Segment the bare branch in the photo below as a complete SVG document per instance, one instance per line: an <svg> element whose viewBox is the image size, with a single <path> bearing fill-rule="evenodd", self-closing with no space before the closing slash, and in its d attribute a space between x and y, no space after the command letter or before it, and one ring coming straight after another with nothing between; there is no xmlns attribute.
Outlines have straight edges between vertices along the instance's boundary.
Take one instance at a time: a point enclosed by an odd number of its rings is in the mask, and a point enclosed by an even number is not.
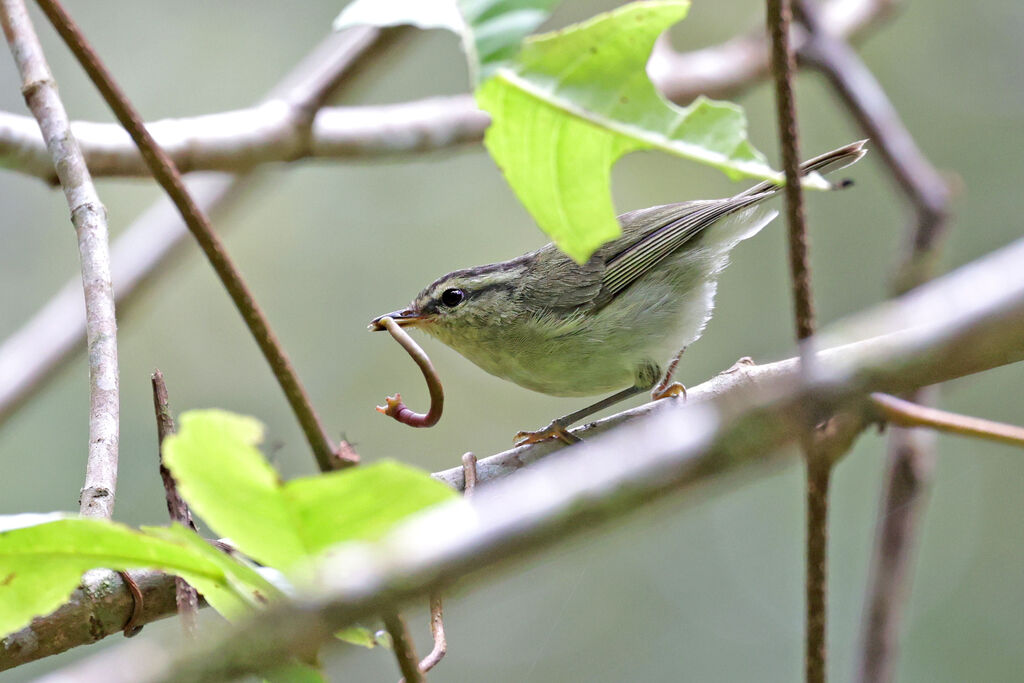
<svg viewBox="0 0 1024 683"><path fill-rule="evenodd" d="M832 28L817 5L809 0L798 0L797 11L809 35L799 50L800 61L818 70L826 77L850 112L869 136L914 209L917 218L908 233L908 248L891 287L896 295L920 285L934 275L941 239L947 229L949 192L943 179L920 151L875 77L854 51ZM861 635L858 675L862 682L883 683L894 679L901 611L909 594L909 562L916 535L916 521L922 516L928 479L934 467L934 438L898 428L891 430L884 489L882 494ZM911 398L925 404L934 391L921 390Z"/></svg>
<svg viewBox="0 0 1024 683"><path fill-rule="evenodd" d="M82 286L78 280L71 280L24 326L0 345L0 423L10 415L54 374L80 346L85 334L85 317L81 309ZM137 293L158 274L189 234L170 201L161 199L129 226L112 246L112 266L115 298L122 313L133 302ZM342 79L373 47L384 44L377 29L351 29L345 32L332 34L310 52L268 95L288 103L294 110L292 118L298 121L310 118L309 109L336 90ZM231 209L248 193L254 191L258 175L245 174L193 179L188 188L200 206L215 218Z"/></svg>
<svg viewBox="0 0 1024 683"><path fill-rule="evenodd" d="M912 562L935 461L935 433L927 430L892 427L890 432L883 487L881 491L868 580L865 594L855 680L865 683L888 683L895 680L903 615L911 589ZM935 387L913 393L918 400L927 400L936 393Z"/></svg>
<svg viewBox="0 0 1024 683"><path fill-rule="evenodd" d="M403 676L403 680L409 683L421 683L424 679L419 669L414 644L404 619L396 611L386 611L382 617L386 629L391 637L393 650Z"/></svg>
<svg viewBox="0 0 1024 683"><path fill-rule="evenodd" d="M938 243L947 230L949 191L946 183L920 150L876 79L856 53L831 27L815 4L807 0L799 0L797 6L801 20L808 28L809 36L798 49L801 62L813 67L824 75L862 128L867 133L915 210L917 221L911 233L906 257L898 272L895 288L897 294L909 290L933 276L938 253Z"/></svg>
<svg viewBox="0 0 1024 683"><path fill-rule="evenodd" d="M386 106L325 108L318 112L311 129L296 120L288 103L273 99L248 109L149 123L146 127L183 173L204 170L243 172L261 164L311 158L347 159L418 153L479 142L490 119L476 107L468 94ZM768 73L767 43L763 32L758 31L715 47L687 53L675 53L662 42L648 65L653 82L673 101L686 103L701 95L726 96L757 82ZM74 122L71 129L80 140L91 170L98 176L149 176L149 171L125 130L113 124ZM0 111L0 158L12 169L51 180L52 170L30 120ZM850 37L862 34L885 15L893 0L831 0L823 9L823 19L835 35ZM805 35L794 31L794 47L799 50Z"/></svg>
<svg viewBox="0 0 1024 683"><path fill-rule="evenodd" d="M1024 272L1018 267L1024 257L1023 240L902 297L844 321L819 336L818 364L808 386L800 378L797 358L756 367L741 366L690 390L687 403L659 401L576 430L589 438L565 453L536 464L508 481L492 481L559 449L558 444L535 444L479 461L479 482L491 481L470 498L471 512L463 504L450 506L403 526L379 546L360 547L357 558L341 558L345 568L326 567L323 576L345 577L352 585L331 587L331 603L314 607L308 600L267 615L225 640L212 640L173 666L157 644L133 643L131 651L105 655L75 672L80 680L93 680L93 672L107 680L160 680L175 665L175 676L194 666L203 672L245 651L245 666L256 667L310 641L321 642L345 622L379 613L384 606L431 593L447 581L582 530L590 522L611 517L671 490L690 490L750 465L779 462L772 449L801 433L806 423L796 417L815 407L832 414L847 404L857 411L870 391L899 393L1024 360ZM462 466L434 475L460 489L464 483ZM126 668L129 657L153 666L145 671ZM614 426L622 427L603 437L594 436ZM250 651L252 638L267 638Z"/></svg>
<svg viewBox="0 0 1024 683"><path fill-rule="evenodd" d="M164 488L170 520L198 532L189 508L178 491L175 480L169 469L165 466L162 448L166 437L175 433L175 423L170 411L168 393L162 372L157 368L151 377L158 438L158 453L159 469ZM175 582L177 611L181 618L182 627L186 637L195 638L197 631L197 615L199 600L197 591L185 579L178 577Z"/></svg>
<svg viewBox="0 0 1024 683"><path fill-rule="evenodd" d="M76 589L65 604L49 615L34 619L30 625L0 640L0 671L12 668L83 645L94 643L110 635L119 633L132 615L134 604L133 597L125 587L118 573L106 569L88 573L90 586L102 586L98 591L87 586ZM176 614L175 589L175 577L156 571L133 570L131 574L143 595L142 612L135 620L136 625L141 625Z"/></svg>
<svg viewBox="0 0 1024 683"><path fill-rule="evenodd" d="M683 53L674 53L665 40L660 41L647 68L653 81L666 96L678 103L686 103L701 95L712 97L730 97L746 86L767 76L770 68L769 41L764 30L755 30L748 34L706 49ZM859 38L881 21L888 17L897 0L830 0L822 6L822 19L836 35L849 39ZM791 40L795 51L800 51L806 36L801 30L794 30Z"/></svg>
<svg viewBox="0 0 1024 683"><path fill-rule="evenodd" d="M74 54L120 122L126 128L142 154L154 177L174 203L234 302L279 383L321 469L350 464L337 457L330 439L318 417L291 363L263 313L213 230L209 220L189 193L173 162L147 132L141 118L84 37L78 27L57 0L37 0L40 7Z"/></svg>
<svg viewBox="0 0 1024 683"><path fill-rule="evenodd" d="M262 670L288 655L328 641L339 627L443 588L459 577L478 577L483 570L525 558L558 541L634 510L664 495L688 490L715 473L761 460L766 452L798 439L808 425L802 416L857 407L870 391L900 392L949 378L951 372L973 371L1024 358L1020 337L1024 330L1024 272L1018 272L1024 248L1023 240L945 278L845 322L819 341L856 337L870 330L882 335L877 341L856 345L844 353L821 354L810 377L729 391L700 405L666 406L608 435L581 443L508 479L483 487L468 501L459 500L437 506L401 524L378 543L337 551L318 572L317 589L297 602L277 605L252 620L196 646L169 652L156 642L127 644L59 674L83 681L208 681Z"/></svg>
<svg viewBox="0 0 1024 683"><path fill-rule="evenodd" d="M81 152L70 130L68 116L57 93L56 85L22 0L4 0L0 5L0 20L22 79L22 94L38 123L71 212L71 219L76 231L81 259L83 289L85 293L86 333L89 356L90 395L88 455L85 481L80 500L80 513L85 516L110 519L113 513L118 469L119 413L117 330L114 297L111 282L108 232L105 209L100 200Z"/></svg>
<svg viewBox="0 0 1024 683"><path fill-rule="evenodd" d="M809 258L808 238L800 174L800 152L793 79L796 66L794 53L790 45L792 12L790 0L767 0L767 27L771 42L772 71L776 94L777 118L785 179L785 202L787 214L789 258L797 339L801 350L801 366L806 374L812 370L813 352L806 340L814 333L815 327ZM827 595L828 499L831 470L836 457L824 457L810 431L801 439L806 467L805 680L809 683L823 683L826 679L827 643Z"/></svg>
<svg viewBox="0 0 1024 683"><path fill-rule="evenodd" d="M879 418L891 424L906 428L922 427L957 435L974 437L1020 447L1024 447L1024 428L1017 426L949 412L918 404L885 394L876 393L871 395L871 402Z"/></svg>

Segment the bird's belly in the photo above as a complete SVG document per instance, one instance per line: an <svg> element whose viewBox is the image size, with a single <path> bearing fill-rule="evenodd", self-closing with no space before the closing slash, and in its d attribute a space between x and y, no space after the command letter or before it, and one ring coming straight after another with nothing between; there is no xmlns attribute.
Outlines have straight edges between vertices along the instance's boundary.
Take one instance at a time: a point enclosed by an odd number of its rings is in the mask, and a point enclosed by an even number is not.
<svg viewBox="0 0 1024 683"><path fill-rule="evenodd" d="M709 316L714 294L714 281L705 281L694 290L680 291L677 286L624 292L612 305L567 323L538 320L535 324L520 327L515 335L506 334L464 345L458 340L444 340L463 355L489 373L542 393L559 396L588 396L615 391L636 384L640 369L655 366L663 370L676 352L699 336Z"/></svg>

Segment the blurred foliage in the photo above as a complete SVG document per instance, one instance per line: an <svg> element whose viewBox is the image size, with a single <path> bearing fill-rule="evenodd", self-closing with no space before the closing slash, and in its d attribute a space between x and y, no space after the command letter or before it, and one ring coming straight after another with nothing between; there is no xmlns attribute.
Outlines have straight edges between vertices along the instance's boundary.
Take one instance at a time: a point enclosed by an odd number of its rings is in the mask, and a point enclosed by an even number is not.
<svg viewBox="0 0 1024 683"><path fill-rule="evenodd" d="M321 163L281 167L247 204L217 225L279 333L331 431L345 434L367 462L390 456L430 470L455 466L466 449L483 456L508 447L515 431L542 425L582 403L540 396L490 377L438 343L423 342L446 382L446 415L434 430L410 430L373 412L381 393L398 388L412 405L426 405L426 393L403 352L385 337L364 331L370 317L402 305L434 277L455 268L509 258L545 242L482 148L384 163ZM602 534L576 540L476 587L456 591L445 604L449 653L431 681L793 681L799 677L802 646L802 481L795 465L766 477L736 479L699 497L664 502ZM937 0L909 4L858 48L925 151L960 187L946 261L952 268L1021 236L1019 136L1024 128L1024 74L1019 70L1024 8L1018 0L996 0L976 5ZM905 681L1017 681L1024 662L1019 636L1024 627L1023 459L1009 447L941 437L938 468L919 550L900 672ZM273 461L289 477L316 470L278 388L205 261L191 245L155 287L121 316L122 408L121 473L116 518L134 525L166 520L158 468L148 373L160 366L167 378L173 410L216 406L258 416L265 423ZM169 4L153 1L69 0L67 5L145 115L151 119L248 106L329 30L338 2L275 3L259 0ZM808 196L816 299L822 325L884 298L910 214L877 155L871 155L849 172L858 184L848 192ZM84 470L88 381L81 356L0 430L0 513L75 509ZM793 353L783 229L777 224L737 250L720 283L717 313L702 340L689 349L679 376L693 385L747 354L762 362ZM77 249L61 194L34 180L6 172L0 179L0 335L13 331L77 270ZM840 466L834 480L831 534L831 669L838 681L852 673L885 441L868 433ZM428 32L392 48L345 93L346 103L377 103L466 91L467 76L457 42L446 32ZM701 166L643 152L623 158L612 175L618 210L734 193L739 187ZM1022 424L1024 368L1010 367L951 384L941 402L947 408ZM755 0L702 0L672 33L680 50L707 46L763 23L763 5ZM820 78L806 73L798 82L802 146L809 157L860 135ZM74 118L112 119L51 31L37 21L62 94ZM116 234L159 193L145 181L103 181L99 188ZM328 666L338 680L391 680L396 666L388 653L338 650ZM739 98L749 115L751 140L777 160L771 91L764 83ZM19 682L120 641L115 638L5 674ZM566 26L617 3L565 1L544 29ZM11 60L0 59L0 108L25 112ZM407 614L422 653L429 649L426 605ZM177 623L148 625L149 636L175 637Z"/></svg>

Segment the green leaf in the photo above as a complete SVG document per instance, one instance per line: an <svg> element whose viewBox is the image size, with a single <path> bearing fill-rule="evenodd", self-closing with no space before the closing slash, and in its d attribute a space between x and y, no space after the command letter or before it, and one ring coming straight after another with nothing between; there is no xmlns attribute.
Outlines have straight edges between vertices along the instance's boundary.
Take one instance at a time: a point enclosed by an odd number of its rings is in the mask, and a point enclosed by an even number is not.
<svg viewBox="0 0 1024 683"><path fill-rule="evenodd" d="M305 549L295 531L295 520L280 493L281 481L276 471L271 467L256 446L262 441L263 426L253 418L219 410L185 412L180 416L178 433L167 437L163 446L165 463L175 477L181 495L218 535L229 537L243 552L259 562L282 570L297 558L305 555Z"/></svg>
<svg viewBox="0 0 1024 683"><path fill-rule="evenodd" d="M455 497L455 492L420 470L388 460L371 465L282 483L257 448L263 430L255 420L223 411L210 410L185 412L180 419L180 430L164 442L165 462L177 480L182 495L215 532L228 537L244 553L262 563L286 572L337 543L350 540L371 540L382 535L398 520L433 504Z"/></svg>
<svg viewBox="0 0 1024 683"><path fill-rule="evenodd" d="M559 0L354 0L339 14L334 23L335 31L356 25L391 26L409 24L424 29L446 29L458 35L469 64L472 84L491 76L495 69L515 56L523 39L537 28L546 19Z"/></svg>
<svg viewBox="0 0 1024 683"><path fill-rule="evenodd" d="M657 149L718 168L731 177L778 178L746 138L746 119L739 106L701 98L683 109L668 102L655 90L644 69L657 36L686 15L690 3L685 0L636 2L577 25L529 39L512 65L501 68L477 90L477 102L493 117L484 142L519 198L542 228L562 250L582 264L602 244L621 234L610 191L611 166L624 154L638 150Z"/></svg>
<svg viewBox="0 0 1024 683"><path fill-rule="evenodd" d="M362 647L370 649L381 645L381 643L372 629L362 626L351 626L335 633L335 637L345 642Z"/></svg>
<svg viewBox="0 0 1024 683"><path fill-rule="evenodd" d="M211 581L208 577L184 571L178 573L195 588L217 612L229 620L233 620L250 613L254 609L284 597L282 591L270 582L253 567L213 546L193 531L179 524L175 524L170 527L143 527L143 531L152 536L181 543L205 558L223 572L223 580Z"/></svg>
<svg viewBox="0 0 1024 683"><path fill-rule="evenodd" d="M293 661L274 670L267 672L265 680L269 683L326 683L328 680L320 668L297 661Z"/></svg>
<svg viewBox="0 0 1024 683"><path fill-rule="evenodd" d="M0 518L0 635L19 629L36 616L50 613L64 602L79 583L81 575L87 570L100 567L118 570L134 568L154 568L189 577L208 586L217 586L225 592L234 590L222 566L182 542L142 533L112 522L57 515L19 515Z"/></svg>
<svg viewBox="0 0 1024 683"><path fill-rule="evenodd" d="M296 528L308 553L316 554L341 542L355 540L377 540L402 518L438 503L458 497L452 489L421 471L398 462L385 460L368 466L288 482L282 490L297 521Z"/></svg>

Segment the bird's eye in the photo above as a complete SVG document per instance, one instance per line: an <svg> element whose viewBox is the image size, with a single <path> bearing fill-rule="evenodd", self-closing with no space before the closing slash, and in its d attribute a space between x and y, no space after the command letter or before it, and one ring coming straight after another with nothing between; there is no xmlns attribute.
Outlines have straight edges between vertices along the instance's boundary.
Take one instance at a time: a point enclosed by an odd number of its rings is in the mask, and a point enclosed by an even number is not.
<svg viewBox="0 0 1024 683"><path fill-rule="evenodd" d="M443 305L449 308L453 308L463 302L466 296L464 291L460 289L446 289L441 296L441 301Z"/></svg>

